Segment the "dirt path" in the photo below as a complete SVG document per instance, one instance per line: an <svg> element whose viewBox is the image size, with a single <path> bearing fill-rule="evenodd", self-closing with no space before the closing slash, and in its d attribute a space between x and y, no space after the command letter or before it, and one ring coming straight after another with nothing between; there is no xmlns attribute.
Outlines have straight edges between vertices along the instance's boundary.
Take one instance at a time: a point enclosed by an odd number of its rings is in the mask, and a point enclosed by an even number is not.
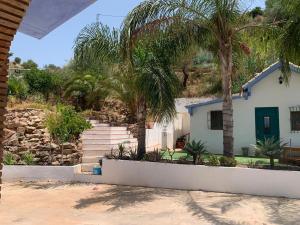
<svg viewBox="0 0 300 225"><path fill-rule="evenodd" d="M167 225L232 224L236 225L253 224L300 224L300 200L294 200L282 198L272 198L225 194L196 191L192 192L135 187L100 185L84 184L66 184L49 182L47 183L17 183L5 184L3 188L3 198L0 205L0 225L7 225L13 224L22 225L142 225Z"/></svg>

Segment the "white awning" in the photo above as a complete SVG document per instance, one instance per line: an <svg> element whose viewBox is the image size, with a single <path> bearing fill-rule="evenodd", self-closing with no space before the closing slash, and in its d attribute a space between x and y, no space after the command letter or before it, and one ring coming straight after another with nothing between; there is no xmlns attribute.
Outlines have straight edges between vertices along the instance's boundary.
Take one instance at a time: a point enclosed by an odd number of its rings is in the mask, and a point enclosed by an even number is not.
<svg viewBox="0 0 300 225"><path fill-rule="evenodd" d="M20 26L19 31L23 33L39 39L43 38L45 36L52 31L77 14L83 10L96 1L97 0L32 0L24 18Z"/></svg>

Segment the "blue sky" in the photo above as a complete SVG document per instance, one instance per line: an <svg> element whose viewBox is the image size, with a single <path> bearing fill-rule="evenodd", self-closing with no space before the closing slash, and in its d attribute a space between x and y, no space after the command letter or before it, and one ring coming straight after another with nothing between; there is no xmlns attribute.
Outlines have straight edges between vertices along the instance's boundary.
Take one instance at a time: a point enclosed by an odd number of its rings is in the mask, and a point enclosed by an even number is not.
<svg viewBox="0 0 300 225"><path fill-rule="evenodd" d="M11 52L14 53L14 57L19 56L24 61L31 59L38 63L40 67L41 67L47 64L54 64L60 66L62 66L68 62L72 57L74 40L82 28L86 25L96 21L96 15L99 13L105 15L124 16L135 6L143 0L98 0L97 2L61 26L41 40L38 40L20 33L17 34L12 45ZM100 21L111 26L119 27L123 19L122 17L100 16ZM264 0L244 0L245 5L252 8L256 6L264 7Z"/></svg>

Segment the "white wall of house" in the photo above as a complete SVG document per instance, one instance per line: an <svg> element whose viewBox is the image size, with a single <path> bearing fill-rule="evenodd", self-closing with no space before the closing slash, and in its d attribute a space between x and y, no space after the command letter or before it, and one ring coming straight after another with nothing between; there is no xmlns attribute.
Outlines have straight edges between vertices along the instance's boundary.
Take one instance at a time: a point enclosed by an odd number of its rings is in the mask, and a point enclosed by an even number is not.
<svg viewBox="0 0 300 225"><path fill-rule="evenodd" d="M184 116L180 113L178 113L176 118L170 122L168 123L155 123L153 129L147 129L146 132L146 145L147 151L153 151L154 149L158 149L166 147L172 149L176 146L175 145L177 138L181 136L186 131L183 131L183 127L186 129L190 129L185 126L183 126L183 120ZM186 113L188 117L189 117L189 113Z"/></svg>
<svg viewBox="0 0 300 225"><path fill-rule="evenodd" d="M255 114L255 107L278 107L279 109L280 137L285 141L292 144L292 146L300 146L300 132L291 132L290 115L290 111L289 107L297 106L300 105L300 74L293 72L290 79L289 85L281 84L280 86L278 79L281 74L281 70L277 70L263 79L252 88L251 96L246 100L243 98L233 100L234 134L234 146L235 154L241 154L241 147L251 147L256 141ZM215 153L222 153L223 149L223 142L222 131L216 130L210 130L208 124L208 112L216 110L222 110L222 102L214 104L193 108L193 113L191 117L191 140L201 140L205 142L210 152Z"/></svg>
<svg viewBox="0 0 300 225"><path fill-rule="evenodd" d="M176 140L183 135L186 135L190 133L190 116L185 106L194 102L202 102L210 99L204 98L182 98L180 99L176 99L176 109L177 113L175 118L171 121L167 123L155 123L153 129L147 129L146 134L146 145L147 151L151 151L155 149L164 147L165 142L167 147L171 149L175 148Z"/></svg>

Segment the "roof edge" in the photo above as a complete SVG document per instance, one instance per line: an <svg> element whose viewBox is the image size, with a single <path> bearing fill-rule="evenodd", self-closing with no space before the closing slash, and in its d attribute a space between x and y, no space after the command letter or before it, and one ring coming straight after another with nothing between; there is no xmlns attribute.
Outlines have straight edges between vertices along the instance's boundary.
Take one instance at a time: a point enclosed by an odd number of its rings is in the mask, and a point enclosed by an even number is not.
<svg viewBox="0 0 300 225"><path fill-rule="evenodd" d="M273 64L264 70L249 81L241 87L245 90L245 89L249 89L246 91L250 93L249 94L251 94L251 90L253 86L254 86L258 83L263 79L270 75L271 74L275 71L282 68L282 63L279 61L277 61L277 62ZM289 64L291 71L295 72L296 73L300 73L300 67L292 63L289 63ZM247 95L249 96L251 95Z"/></svg>
<svg viewBox="0 0 300 225"><path fill-rule="evenodd" d="M194 108L210 105L224 102L222 98L217 98L206 102L204 102L198 103L185 106L188 110L189 114L193 115L192 114L192 111ZM240 95L235 95L231 98L234 100L244 98Z"/></svg>

